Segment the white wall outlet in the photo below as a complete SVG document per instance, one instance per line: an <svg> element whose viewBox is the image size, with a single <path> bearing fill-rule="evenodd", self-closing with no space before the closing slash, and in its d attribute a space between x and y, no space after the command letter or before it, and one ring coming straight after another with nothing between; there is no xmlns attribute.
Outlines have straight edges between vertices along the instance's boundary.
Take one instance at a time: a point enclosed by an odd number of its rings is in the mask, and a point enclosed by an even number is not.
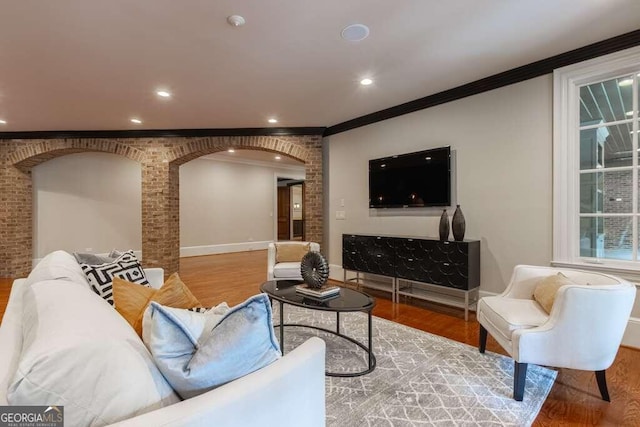
<svg viewBox="0 0 640 427"><path fill-rule="evenodd" d="M346 211L336 211L336 220L345 220L346 218Z"/></svg>

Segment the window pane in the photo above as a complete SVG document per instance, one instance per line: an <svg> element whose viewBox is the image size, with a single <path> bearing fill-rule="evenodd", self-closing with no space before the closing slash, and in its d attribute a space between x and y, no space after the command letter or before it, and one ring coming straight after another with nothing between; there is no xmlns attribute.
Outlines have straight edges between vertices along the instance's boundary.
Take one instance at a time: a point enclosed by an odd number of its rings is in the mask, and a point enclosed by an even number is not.
<svg viewBox="0 0 640 427"><path fill-rule="evenodd" d="M632 213L632 170L619 171L584 173L580 175L580 213Z"/></svg>
<svg viewBox="0 0 640 427"><path fill-rule="evenodd" d="M591 124L604 123L622 120L630 118L625 113L632 110L632 75L580 87L580 125L585 126Z"/></svg>
<svg viewBox="0 0 640 427"><path fill-rule="evenodd" d="M632 260L632 217L597 217L595 218L580 218L580 257L586 257L625 260Z"/></svg>
<svg viewBox="0 0 640 427"><path fill-rule="evenodd" d="M605 126L597 128L588 129L580 131L580 170L603 168L628 166L632 166L632 123L612 126Z"/></svg>

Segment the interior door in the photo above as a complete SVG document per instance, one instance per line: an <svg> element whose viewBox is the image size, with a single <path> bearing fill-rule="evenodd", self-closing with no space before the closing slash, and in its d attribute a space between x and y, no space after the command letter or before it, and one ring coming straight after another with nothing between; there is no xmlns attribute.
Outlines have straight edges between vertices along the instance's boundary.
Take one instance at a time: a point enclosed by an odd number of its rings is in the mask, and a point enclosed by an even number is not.
<svg viewBox="0 0 640 427"><path fill-rule="evenodd" d="M278 187L277 196L277 232L278 240L290 240L290 219L291 214L290 209L290 191L288 185L283 187Z"/></svg>

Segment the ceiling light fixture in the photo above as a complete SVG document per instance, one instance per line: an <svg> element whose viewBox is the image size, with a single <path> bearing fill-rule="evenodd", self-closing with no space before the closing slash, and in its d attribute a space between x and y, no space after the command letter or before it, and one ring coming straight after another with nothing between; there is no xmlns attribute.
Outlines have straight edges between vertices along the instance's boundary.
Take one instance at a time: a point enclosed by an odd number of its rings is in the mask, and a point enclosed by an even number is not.
<svg viewBox="0 0 640 427"><path fill-rule="evenodd" d="M365 78L360 81L360 83L361 85L366 86L371 85L373 82L373 80L369 78Z"/></svg>
<svg viewBox="0 0 640 427"><path fill-rule="evenodd" d="M4 120L1 120L0 118L0 124L4 125L8 123Z"/></svg>
<svg viewBox="0 0 640 427"><path fill-rule="evenodd" d="M137 118L131 118L130 121L135 124L142 124L142 120L141 120Z"/></svg>
<svg viewBox="0 0 640 427"><path fill-rule="evenodd" d="M234 153L236 151L232 148L229 148L227 151L230 153Z"/></svg>
<svg viewBox="0 0 640 427"><path fill-rule="evenodd" d="M278 122L278 120L274 118L270 118L269 120L268 118L268 122L272 124L274 124Z"/></svg>
<svg viewBox="0 0 640 427"><path fill-rule="evenodd" d="M627 79L619 81L618 85L622 87L627 86L629 86L633 84L633 79L629 78L630 79Z"/></svg>
<svg viewBox="0 0 640 427"><path fill-rule="evenodd" d="M234 27L238 27L243 26L246 22L246 21L242 16L238 15L232 15L227 17L227 20L228 24Z"/></svg>
<svg viewBox="0 0 640 427"><path fill-rule="evenodd" d="M166 98L167 98L171 97L171 93L167 91L163 90L160 90L156 91L156 94L161 97Z"/></svg>
<svg viewBox="0 0 640 427"><path fill-rule="evenodd" d="M281 160L281 156L277 155L275 156L275 160Z"/></svg>
<svg viewBox="0 0 640 427"><path fill-rule="evenodd" d="M631 116L633 115L633 111L629 111L624 114L627 116Z"/></svg>
<svg viewBox="0 0 640 427"><path fill-rule="evenodd" d="M341 32L341 37L346 40L355 42L363 40L368 37L370 32L369 28L365 25L361 24L353 24L344 28Z"/></svg>

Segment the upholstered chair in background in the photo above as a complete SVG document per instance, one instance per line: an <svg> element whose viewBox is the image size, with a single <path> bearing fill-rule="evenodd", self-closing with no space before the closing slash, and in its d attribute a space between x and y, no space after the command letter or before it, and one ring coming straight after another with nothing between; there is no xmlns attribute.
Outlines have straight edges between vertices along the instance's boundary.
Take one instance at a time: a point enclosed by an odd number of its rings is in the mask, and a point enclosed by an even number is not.
<svg viewBox="0 0 640 427"><path fill-rule="evenodd" d="M319 244L314 242L277 242L268 244L268 263L267 280L302 280L300 264L302 258L307 252L312 251L319 252L320 248Z"/></svg>
<svg viewBox="0 0 640 427"><path fill-rule="evenodd" d="M510 283L501 295L482 298L478 303L477 318L480 325L479 351L484 354L488 332L515 361L513 398L520 402L523 398L528 363L554 367L595 371L598 385L603 400L610 401L606 382L605 371L613 363L622 339L634 302L636 290L634 285L622 279L606 274L568 269L520 265L515 267Z"/></svg>

